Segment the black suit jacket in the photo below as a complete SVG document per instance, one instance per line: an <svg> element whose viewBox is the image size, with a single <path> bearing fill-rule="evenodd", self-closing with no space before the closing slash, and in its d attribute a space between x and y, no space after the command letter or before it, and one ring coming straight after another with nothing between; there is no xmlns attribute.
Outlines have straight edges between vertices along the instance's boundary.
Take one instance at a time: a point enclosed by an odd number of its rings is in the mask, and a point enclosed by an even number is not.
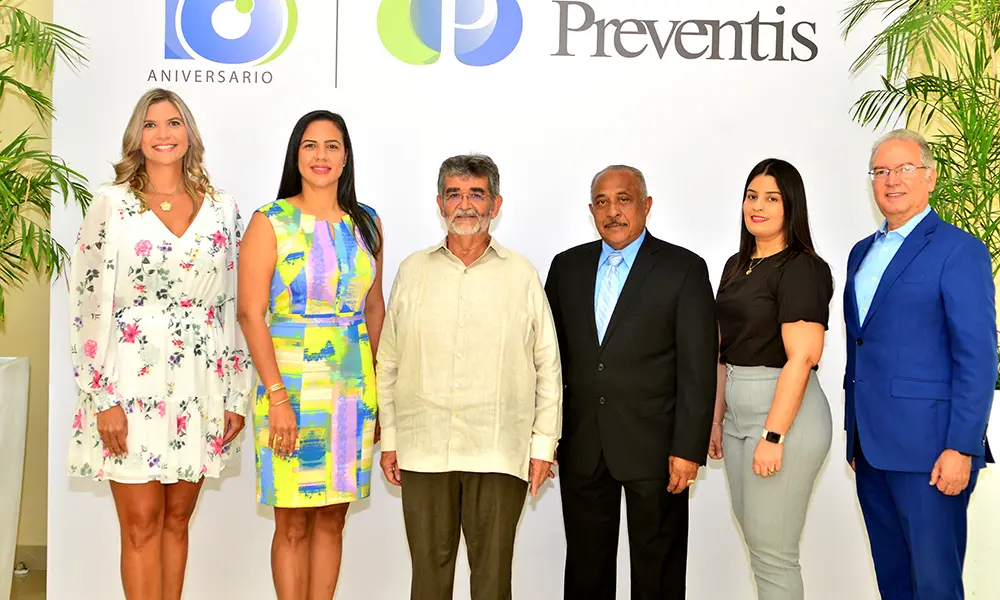
<svg viewBox="0 0 1000 600"><path fill-rule="evenodd" d="M564 423L558 451L559 468L582 474L593 474L602 451L611 475L621 482L668 478L670 455L705 464L715 402L718 358L718 339L714 296L705 261L693 252L655 238L647 231L613 312L603 344L598 344L594 304L595 285L602 242L591 242L560 253L552 261L545 286L559 338L564 384Z"/></svg>

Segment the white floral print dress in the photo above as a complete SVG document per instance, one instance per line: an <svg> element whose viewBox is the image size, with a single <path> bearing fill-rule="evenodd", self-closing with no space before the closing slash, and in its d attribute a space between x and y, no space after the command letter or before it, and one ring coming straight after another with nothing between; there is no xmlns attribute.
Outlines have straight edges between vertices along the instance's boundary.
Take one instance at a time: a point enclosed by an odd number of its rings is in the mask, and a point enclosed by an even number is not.
<svg viewBox="0 0 1000 600"><path fill-rule="evenodd" d="M228 459L239 451L236 442L223 446L226 410L245 416L253 377L246 344L236 319L236 269L241 228L238 207L230 196L218 191L206 198L190 226L180 237L173 235L152 211L140 212L140 204L127 185L105 185L94 196L73 251L70 272L71 349L79 401L72 426L68 472L73 476L126 483L198 481L203 477L218 477ZM97 432L97 413L120 404L128 417L127 454L123 459L110 456Z"/></svg>

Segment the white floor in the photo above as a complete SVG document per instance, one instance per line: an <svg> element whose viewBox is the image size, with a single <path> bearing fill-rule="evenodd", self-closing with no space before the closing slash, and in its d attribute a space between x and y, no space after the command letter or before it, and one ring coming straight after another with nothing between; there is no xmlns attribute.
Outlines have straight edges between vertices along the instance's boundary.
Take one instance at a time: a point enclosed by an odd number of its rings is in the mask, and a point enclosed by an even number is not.
<svg viewBox="0 0 1000 600"><path fill-rule="evenodd" d="M971 599L994 600L1000 596L1000 465L991 465L982 472L970 504L969 517L969 538L965 569L966 595ZM994 410L1000 410L996 405Z"/></svg>

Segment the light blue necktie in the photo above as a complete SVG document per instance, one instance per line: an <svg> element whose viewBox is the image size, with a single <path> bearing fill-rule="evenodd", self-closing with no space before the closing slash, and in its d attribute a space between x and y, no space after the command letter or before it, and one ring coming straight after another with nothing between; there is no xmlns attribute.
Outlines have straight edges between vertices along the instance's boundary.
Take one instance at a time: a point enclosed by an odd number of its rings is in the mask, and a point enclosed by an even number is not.
<svg viewBox="0 0 1000 600"><path fill-rule="evenodd" d="M618 268L623 260L621 252L612 252L607 260L609 266L602 280L597 302L596 321L599 342L602 343L619 294L619 275Z"/></svg>

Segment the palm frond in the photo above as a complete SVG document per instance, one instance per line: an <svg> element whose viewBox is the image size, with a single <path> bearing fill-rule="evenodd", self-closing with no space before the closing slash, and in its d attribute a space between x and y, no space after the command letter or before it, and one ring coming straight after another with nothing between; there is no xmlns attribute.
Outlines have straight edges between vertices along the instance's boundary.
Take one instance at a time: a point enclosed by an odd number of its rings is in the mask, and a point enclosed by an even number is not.
<svg viewBox="0 0 1000 600"><path fill-rule="evenodd" d="M42 92L10 75L10 73L13 67L8 67L0 71L0 96L7 90L7 85L11 86L23 95L32 105L41 118L46 119L53 117L53 106L51 100Z"/></svg>
<svg viewBox="0 0 1000 600"><path fill-rule="evenodd" d="M52 210L53 194L60 194L64 202L78 204L85 213L92 198L83 175L69 167L63 160L37 147L42 138L23 131L0 147L0 321L4 318L5 294L35 273L49 277L61 274L69 258L67 250L53 237L49 226ZM6 0L0 0L0 25L6 26L7 34L0 42L0 52L12 58L15 63L0 71L0 102L13 95L26 100L43 120L53 116L53 105L46 93L18 79L16 65L21 64L29 65L37 76L48 76L59 58L74 69L87 62L82 52L85 38L70 29L40 20L21 9L9 5Z"/></svg>
<svg viewBox="0 0 1000 600"><path fill-rule="evenodd" d="M11 287L21 282L30 271L50 277L62 274L69 257L67 250L53 237L47 225L51 217L53 193L60 193L64 202L74 201L86 210L92 198L82 175L70 168L61 160L45 151L30 148L31 142L40 139L25 132L18 135L0 150L0 290Z"/></svg>
<svg viewBox="0 0 1000 600"><path fill-rule="evenodd" d="M928 136L936 162L938 177L930 202L941 217L981 239L989 248L996 276L1000 271L1000 61L1000 0L853 0L842 19L845 37L867 19L881 14L886 24L851 65L854 73L882 55L888 63L879 88L865 92L852 107L852 117L862 124L878 128L902 118L912 127L931 131ZM921 73L912 73L914 59L922 59Z"/></svg>
<svg viewBox="0 0 1000 600"><path fill-rule="evenodd" d="M851 73L857 73L881 55L886 57L886 78L895 81L906 75L910 60L919 53L929 65L935 64L938 53L953 54L959 52L960 40L964 37L982 32L985 25L1000 23L1000 3L996 0L853 0L843 14L841 21L845 38L858 28L862 22L879 15L890 23L877 34L851 65ZM997 51L997 40L990 45Z"/></svg>
<svg viewBox="0 0 1000 600"><path fill-rule="evenodd" d="M7 25L8 33L0 45L0 51L10 52L17 61L23 60L29 64L37 74L46 69L52 69L57 57L61 57L70 67L76 68L87 62L83 52L85 37L65 27L38 19L23 9L7 5L0 5L0 24Z"/></svg>

